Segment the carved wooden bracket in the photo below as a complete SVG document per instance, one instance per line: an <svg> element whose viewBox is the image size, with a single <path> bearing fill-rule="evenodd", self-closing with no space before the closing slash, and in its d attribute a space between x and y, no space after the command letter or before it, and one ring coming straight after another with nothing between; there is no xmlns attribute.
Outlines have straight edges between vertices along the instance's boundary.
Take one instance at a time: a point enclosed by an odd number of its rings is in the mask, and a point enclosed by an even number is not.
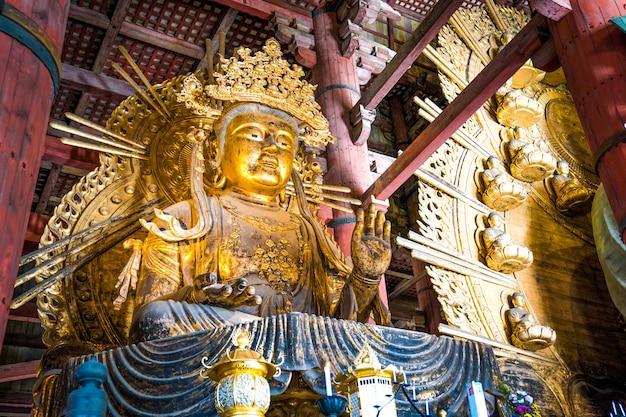
<svg viewBox="0 0 626 417"><path fill-rule="evenodd" d="M269 22L274 29L275 35L279 42L288 46L288 50L294 55L297 62L304 67L311 68L316 65L317 59L314 49L315 45L314 37L312 33L313 28L311 22L293 17L279 12L274 12Z"/></svg>
<svg viewBox="0 0 626 417"><path fill-rule="evenodd" d="M349 19L354 23L358 25L365 23L373 23L381 14L392 20L398 20L401 18L401 14L395 10L388 4L381 0L343 0L337 10L337 16L339 23Z"/></svg>
<svg viewBox="0 0 626 417"><path fill-rule="evenodd" d="M369 136L371 131L371 125L376 117L376 110L369 110L362 106L352 108L350 119L352 127L351 136L353 143L357 145L361 145L367 142Z"/></svg>
<svg viewBox="0 0 626 417"><path fill-rule="evenodd" d="M358 46L359 37L362 32L362 27L354 23L349 19L347 19L341 23L339 30L339 39L340 49L343 57L349 58L353 55Z"/></svg>
<svg viewBox="0 0 626 417"><path fill-rule="evenodd" d="M358 47L358 40L362 30L361 24L365 23L373 23L381 15L393 20L400 20L401 14L393 9L390 5L383 1L379 0L342 0L337 10L337 19L340 24L339 31L341 53L345 58L350 58Z"/></svg>
<svg viewBox="0 0 626 417"><path fill-rule="evenodd" d="M353 55L355 60L358 80L361 86L366 85L370 80L372 75L376 75L381 73L396 54L396 52L376 42L363 38L357 38L357 44Z"/></svg>

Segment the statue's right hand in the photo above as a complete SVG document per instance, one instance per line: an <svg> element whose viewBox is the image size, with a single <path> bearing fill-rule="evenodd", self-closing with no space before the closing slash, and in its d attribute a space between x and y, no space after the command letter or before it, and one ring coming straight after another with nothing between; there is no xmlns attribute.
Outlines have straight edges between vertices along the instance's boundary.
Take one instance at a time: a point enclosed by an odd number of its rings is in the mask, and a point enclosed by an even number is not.
<svg viewBox="0 0 626 417"><path fill-rule="evenodd" d="M215 273L211 272L197 277L196 282L196 288L202 295L205 303L212 305L221 306L226 308L230 308L242 306L251 306L260 305L262 300L261 297L255 294L255 287L248 285L247 279L241 278L233 285L217 283L217 277Z"/></svg>

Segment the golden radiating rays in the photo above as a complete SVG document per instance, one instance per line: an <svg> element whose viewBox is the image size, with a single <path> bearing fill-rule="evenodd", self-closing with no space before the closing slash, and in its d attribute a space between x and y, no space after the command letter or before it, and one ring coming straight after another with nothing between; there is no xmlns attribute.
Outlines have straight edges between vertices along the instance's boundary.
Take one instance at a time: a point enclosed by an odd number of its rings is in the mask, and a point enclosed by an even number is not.
<svg viewBox="0 0 626 417"><path fill-rule="evenodd" d="M120 45L118 49L145 86L148 91L154 100L156 104L151 104L156 111L157 111L169 121L171 121L171 115L165 104L155 90L138 66L124 47ZM116 63L112 63L117 72L124 77L126 74ZM141 90L134 82L131 83L137 92L141 94L143 90Z"/></svg>
<svg viewBox="0 0 626 417"><path fill-rule="evenodd" d="M49 125L58 130L80 137L80 139L75 138L61 137L61 142L65 144L103 152L110 153L121 156L139 159L148 160L148 153L142 146L141 148L135 144L116 134L98 126L98 128L104 130L104 134L111 136L115 139L110 139L103 136L98 136L52 120ZM95 124L85 119L70 113L66 113L66 116L76 122L94 128ZM124 144L119 140L121 137L124 141ZM132 143L129 145L125 143Z"/></svg>
<svg viewBox="0 0 626 417"><path fill-rule="evenodd" d="M346 187L327 185L317 185L304 183L304 190L306 195L307 201L320 204L323 204L333 209L350 213L354 211L349 207L347 207L327 201L321 201L320 199L336 201L358 206L361 206L361 201L355 198L327 193L320 190L332 191L339 193L350 193L352 189ZM289 182L286 189L287 195L295 196L295 188L291 182Z"/></svg>

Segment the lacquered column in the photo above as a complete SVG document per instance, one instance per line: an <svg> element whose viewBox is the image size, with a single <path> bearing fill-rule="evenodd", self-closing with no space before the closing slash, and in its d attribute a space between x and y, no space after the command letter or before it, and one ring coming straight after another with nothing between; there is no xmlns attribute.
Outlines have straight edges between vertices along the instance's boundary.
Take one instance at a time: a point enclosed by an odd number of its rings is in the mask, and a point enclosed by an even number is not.
<svg viewBox="0 0 626 417"><path fill-rule="evenodd" d="M5 0L0 15L0 224L3 228L0 237L0 342L4 337L15 279L39 169L51 106L59 84L60 72L60 54L69 12L70 0Z"/></svg>

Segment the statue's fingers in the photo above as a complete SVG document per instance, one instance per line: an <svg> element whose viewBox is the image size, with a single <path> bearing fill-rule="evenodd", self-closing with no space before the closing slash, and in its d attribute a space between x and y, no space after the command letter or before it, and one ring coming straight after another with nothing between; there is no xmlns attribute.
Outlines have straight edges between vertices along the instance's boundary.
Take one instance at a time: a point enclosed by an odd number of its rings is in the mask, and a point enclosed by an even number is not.
<svg viewBox="0 0 626 417"><path fill-rule="evenodd" d="M233 290L232 286L228 285L224 285L221 289L220 291L220 295L225 298L231 295L233 291Z"/></svg>
<svg viewBox="0 0 626 417"><path fill-rule="evenodd" d="M235 306L242 305L255 305L253 304L249 304L251 299L255 298L256 289L252 286L247 286L247 281L245 287L240 287L241 291L234 292L231 296L229 300L230 304Z"/></svg>
<svg viewBox="0 0 626 417"><path fill-rule="evenodd" d="M236 287L237 293L241 293L245 291L248 287L248 283L246 279L244 278L240 278L237 282Z"/></svg>
<svg viewBox="0 0 626 417"><path fill-rule="evenodd" d="M390 243L391 243L391 238L390 240L391 232L391 223L390 221L386 221L384 222L383 231L383 235L382 237L385 242Z"/></svg>
<svg viewBox="0 0 626 417"><path fill-rule="evenodd" d="M207 286L202 289L208 297L214 299L221 300L229 297L233 293L233 288L229 285L225 285L221 286L217 285Z"/></svg>
<svg viewBox="0 0 626 417"><path fill-rule="evenodd" d="M368 208L367 214L365 220L366 225L365 232L366 235L373 235L375 230L376 215L377 209L376 211L376 207L374 204L370 204Z"/></svg>
<svg viewBox="0 0 626 417"><path fill-rule="evenodd" d="M362 237L363 233L364 225L364 211L362 208L358 208L356 212L356 221L355 226L352 237L353 241L360 241Z"/></svg>
<svg viewBox="0 0 626 417"><path fill-rule="evenodd" d="M378 211L376 215L375 228L375 236L381 238L383 237L383 228L385 221L385 215L382 211Z"/></svg>
<svg viewBox="0 0 626 417"><path fill-rule="evenodd" d="M253 306L257 306L261 304L262 302L262 297L258 295L256 295L250 298L246 301L246 305Z"/></svg>
<svg viewBox="0 0 626 417"><path fill-rule="evenodd" d="M196 281L200 287L203 287L216 284L217 282L217 275L213 272L208 272L210 273L205 273L198 276L196 280Z"/></svg>

